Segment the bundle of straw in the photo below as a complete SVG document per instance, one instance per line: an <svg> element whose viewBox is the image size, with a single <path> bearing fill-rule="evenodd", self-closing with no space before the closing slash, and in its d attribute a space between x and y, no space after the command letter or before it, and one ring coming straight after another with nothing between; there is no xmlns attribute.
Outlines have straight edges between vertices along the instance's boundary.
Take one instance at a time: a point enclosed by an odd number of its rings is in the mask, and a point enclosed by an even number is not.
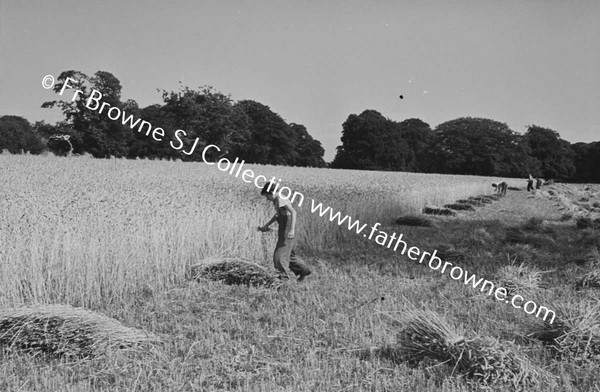
<svg viewBox="0 0 600 392"><path fill-rule="evenodd" d="M485 204L486 202L485 200L497 201L500 200L501 197L499 195L495 194L490 194L492 195L481 195L477 197L477 199L481 199Z"/></svg>
<svg viewBox="0 0 600 392"><path fill-rule="evenodd" d="M455 202L465 204L470 204L476 206L482 206L486 203L491 203L492 201L488 199L460 199ZM481 200L485 200L485 202L483 201Z"/></svg>
<svg viewBox="0 0 600 392"><path fill-rule="evenodd" d="M20 350L28 352L40 352L56 356L77 357L88 357L104 353L113 349L132 347L142 343L158 342L159 338L149 333L124 326L118 321L97 313L67 305L53 304L55 305L39 305L0 310L0 346L4 346L7 351Z"/></svg>
<svg viewBox="0 0 600 392"><path fill-rule="evenodd" d="M422 212L423 214L438 215L452 216L456 214L456 212L452 210L447 208L433 207L424 207Z"/></svg>
<svg viewBox="0 0 600 392"><path fill-rule="evenodd" d="M392 320L395 325L401 326L397 344L393 350L389 346L379 352L394 361L405 361L413 365L423 362L437 362L444 363L451 367L453 374L458 373L487 384L495 382L508 383L515 385L532 385L552 381L552 376L546 371L534 365L514 347L489 338L476 337L472 339L468 339L451 324L435 313L429 310L410 309L400 315L400 319L396 318Z"/></svg>
<svg viewBox="0 0 600 392"><path fill-rule="evenodd" d="M589 272L580 278L575 284L575 289L594 288L600 288L600 265L597 268Z"/></svg>
<svg viewBox="0 0 600 392"><path fill-rule="evenodd" d="M475 210L473 206L474 205L463 203L450 203L452 204L448 204L444 205L444 208L446 208L454 210L462 210L473 211Z"/></svg>
<svg viewBox="0 0 600 392"><path fill-rule="evenodd" d="M247 285L273 287L278 285L279 281L276 275L260 265L252 262L237 258L208 258L191 267L189 276L193 279L205 278L210 280L221 281L226 284L231 285Z"/></svg>
<svg viewBox="0 0 600 392"><path fill-rule="evenodd" d="M406 226L412 226L431 227L435 225L433 221L423 216L415 215L407 215L397 218L395 221L396 224Z"/></svg>
<svg viewBox="0 0 600 392"><path fill-rule="evenodd" d="M496 279L499 285L507 289L507 295L511 296L517 293L531 293L541 288L542 278L544 272L535 267L531 267L522 262L519 266L515 262L516 258L508 264L499 269L496 275Z"/></svg>
<svg viewBox="0 0 600 392"><path fill-rule="evenodd" d="M559 356L574 361L600 360L600 304L577 301L566 301L553 304L552 309L556 310L556 317L552 325L537 318L532 318L531 330L528 336L539 340L551 346Z"/></svg>

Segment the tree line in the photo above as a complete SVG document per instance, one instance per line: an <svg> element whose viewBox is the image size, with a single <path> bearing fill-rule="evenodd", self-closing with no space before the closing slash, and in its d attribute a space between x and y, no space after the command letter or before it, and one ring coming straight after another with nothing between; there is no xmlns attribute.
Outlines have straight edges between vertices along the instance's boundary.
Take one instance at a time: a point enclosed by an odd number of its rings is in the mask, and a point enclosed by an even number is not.
<svg viewBox="0 0 600 392"><path fill-rule="evenodd" d="M428 124L418 119L409 119L399 122L386 118L375 110L365 110L359 115L351 114L343 124L342 145L337 147L336 157L330 165L334 168L401 171L450 174L461 174L506 177L526 177L530 172L533 176L563 181L590 182L600 183L600 142L572 144L560 138L559 132L536 125L529 125L524 135L514 132L504 123L489 119L465 117L445 122L432 129Z"/></svg>
<svg viewBox="0 0 600 392"><path fill-rule="evenodd" d="M82 92L75 95L73 91L65 90L63 99L42 103L44 108L60 107L65 119L55 124L40 122L31 125L25 119L15 116L0 117L0 150L7 149L14 154L24 149L34 154L47 149L59 155L66 155L72 145L73 154L87 153L97 158L117 157L159 159L181 159L187 161L202 161L202 147L213 143L221 148L221 155L208 158L238 157L249 163L300 166L325 167L324 152L321 143L310 135L304 125L293 123L287 123L266 105L252 100L235 101L208 85L195 90L182 86L178 92L161 90L163 103L140 108L135 100L122 100L121 95L122 86L119 80L109 72L98 71L91 77L81 72L72 70L60 73L53 91L59 93L68 77L79 82L74 88ZM122 121L109 119L106 114L91 110L86 107L86 101L94 89L102 93L102 101L134 117L139 118L165 130L165 137L160 143L130 127ZM186 155L171 148L170 143L179 144L182 140L176 140L175 133L179 129L185 130L184 142L199 140L199 144L192 155ZM53 135L69 135L70 146L65 140L53 138Z"/></svg>
<svg viewBox="0 0 600 392"><path fill-rule="evenodd" d="M58 94L67 78L79 81L77 88L82 91L73 98L42 103L45 108L59 107L64 115L64 120L54 124L38 122L32 125L26 119L16 116L0 116L0 153L4 148L14 154L24 150L34 154L49 150L58 155L88 153L98 158L117 157L201 161L202 148L197 148L189 156L171 148L170 143L192 145L197 138L201 145L216 144L222 151L208 159L239 157L249 163L370 170L399 171L508 177L523 177L529 174L563 181L600 182L600 142L572 144L561 138L557 131L531 124L524 135L514 132L504 123L489 119L465 117L444 122L433 129L420 119L413 118L398 122L386 118L374 110L366 110L359 114L350 114L342 126L342 145L338 146L335 158L328 166L323 160L324 150L319 141L313 138L302 124L287 123L267 106L252 100L235 101L208 85L195 90L182 86L178 92L160 90L163 102L141 108L133 99L122 101L120 81L109 72L99 71L92 76L73 70L61 73L53 90ZM165 130L165 137L159 142L107 116L86 108L86 100L94 89L101 92L103 102ZM176 129L185 130L184 141L175 140ZM52 137L56 135L68 135L69 141Z"/></svg>

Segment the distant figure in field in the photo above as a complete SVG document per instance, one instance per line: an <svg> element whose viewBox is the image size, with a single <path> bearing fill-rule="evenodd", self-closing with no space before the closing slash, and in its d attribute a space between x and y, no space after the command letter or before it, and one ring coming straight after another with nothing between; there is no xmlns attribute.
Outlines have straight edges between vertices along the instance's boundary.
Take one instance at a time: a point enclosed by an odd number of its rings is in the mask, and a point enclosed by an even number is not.
<svg viewBox="0 0 600 392"><path fill-rule="evenodd" d="M507 188L507 184L506 182L502 182L498 184L494 183L492 185L495 189L496 193L501 195L504 196L506 195Z"/></svg>
<svg viewBox="0 0 600 392"><path fill-rule="evenodd" d="M529 178L527 182L527 191L533 191L534 189L534 179L532 175L530 174L529 173Z"/></svg>
<svg viewBox="0 0 600 392"><path fill-rule="evenodd" d="M260 193L273 203L276 213L264 226L257 228L262 232L270 231L269 226L277 220L278 226L278 238L273 257L274 267L278 270L280 279L285 280L290 279L285 268L288 267L297 277L297 281L302 282L307 275L308 277L311 273L310 269L302 263L295 253L295 248L297 240L295 235L296 221L296 212L288 199L282 198L280 194L274 194L275 183L267 182Z"/></svg>
<svg viewBox="0 0 600 392"><path fill-rule="evenodd" d="M536 189L540 189L543 182L543 180L542 179L538 177L536 180Z"/></svg>

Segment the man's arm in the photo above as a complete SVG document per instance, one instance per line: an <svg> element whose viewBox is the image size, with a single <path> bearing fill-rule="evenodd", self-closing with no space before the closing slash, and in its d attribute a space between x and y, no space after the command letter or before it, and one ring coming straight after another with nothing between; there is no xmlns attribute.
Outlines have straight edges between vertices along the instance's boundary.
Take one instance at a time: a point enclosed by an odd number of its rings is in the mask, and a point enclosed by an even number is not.
<svg viewBox="0 0 600 392"><path fill-rule="evenodd" d="M263 231L267 231L269 230L269 226L274 223L277 219L278 214L275 214L264 226L260 227L258 227L258 230Z"/></svg>

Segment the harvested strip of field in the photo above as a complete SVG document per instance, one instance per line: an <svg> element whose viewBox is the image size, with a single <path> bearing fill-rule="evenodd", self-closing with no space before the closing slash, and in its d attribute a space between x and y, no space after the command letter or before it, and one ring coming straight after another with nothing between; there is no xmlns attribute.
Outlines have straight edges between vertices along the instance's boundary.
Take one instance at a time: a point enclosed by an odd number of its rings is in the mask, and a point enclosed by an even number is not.
<svg viewBox="0 0 600 392"><path fill-rule="evenodd" d="M542 217L546 220L559 220L562 215L561 209L557 208L556 203L538 192L533 198L526 198L533 195L526 192L512 192L509 190L505 196L501 197L497 195L483 195L469 199L483 202L485 205L472 211L459 211L457 216L461 219L476 220L499 220L507 224L519 224L528 220L533 217Z"/></svg>
<svg viewBox="0 0 600 392"><path fill-rule="evenodd" d="M142 343L157 342L158 338L151 334L137 329L126 327L116 320L97 313L67 305L56 305L41 305L0 310L0 345L9 351L16 350L28 352L40 352L56 356L75 357L89 357L116 349L132 347Z"/></svg>
<svg viewBox="0 0 600 392"><path fill-rule="evenodd" d="M237 258L208 258L191 267L189 275L191 279L205 278L210 280L219 281L229 285L243 285L262 286L269 287L276 286L279 281L276 275L260 265L252 262Z"/></svg>

